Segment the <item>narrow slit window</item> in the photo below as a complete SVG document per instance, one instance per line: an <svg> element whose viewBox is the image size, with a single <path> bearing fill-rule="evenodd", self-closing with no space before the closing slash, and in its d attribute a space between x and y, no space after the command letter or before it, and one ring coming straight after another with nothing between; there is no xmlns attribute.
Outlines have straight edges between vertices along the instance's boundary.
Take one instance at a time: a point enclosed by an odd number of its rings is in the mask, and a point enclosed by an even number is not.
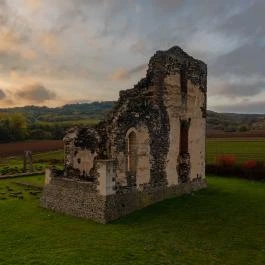
<svg viewBox="0 0 265 265"><path fill-rule="evenodd" d="M180 153L188 153L188 144L189 138L188 140L189 130L189 123L186 121L181 121L180 136Z"/></svg>

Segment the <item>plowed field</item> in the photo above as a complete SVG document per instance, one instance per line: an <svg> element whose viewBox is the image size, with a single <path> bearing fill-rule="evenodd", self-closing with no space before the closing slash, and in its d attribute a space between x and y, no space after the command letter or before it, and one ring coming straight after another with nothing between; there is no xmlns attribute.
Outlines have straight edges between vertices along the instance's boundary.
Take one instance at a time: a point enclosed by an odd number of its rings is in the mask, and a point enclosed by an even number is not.
<svg viewBox="0 0 265 265"><path fill-rule="evenodd" d="M23 154L25 150L29 150L33 152L33 153L46 152L61 149L63 149L63 141L61 140L34 140L30 141L16 142L8 143L4 143L0 144L0 157L17 156L23 155Z"/></svg>

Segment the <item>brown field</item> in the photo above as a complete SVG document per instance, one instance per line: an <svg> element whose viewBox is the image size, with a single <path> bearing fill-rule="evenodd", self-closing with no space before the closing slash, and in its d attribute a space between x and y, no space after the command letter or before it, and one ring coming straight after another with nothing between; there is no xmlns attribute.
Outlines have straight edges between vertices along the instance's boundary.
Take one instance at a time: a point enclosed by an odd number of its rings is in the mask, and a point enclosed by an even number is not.
<svg viewBox="0 0 265 265"><path fill-rule="evenodd" d="M61 140L29 140L31 141L16 142L8 143L4 143L0 144L0 157L16 156L23 155L24 150L29 150L33 152L33 153L46 152L54 150L63 149L63 141Z"/></svg>

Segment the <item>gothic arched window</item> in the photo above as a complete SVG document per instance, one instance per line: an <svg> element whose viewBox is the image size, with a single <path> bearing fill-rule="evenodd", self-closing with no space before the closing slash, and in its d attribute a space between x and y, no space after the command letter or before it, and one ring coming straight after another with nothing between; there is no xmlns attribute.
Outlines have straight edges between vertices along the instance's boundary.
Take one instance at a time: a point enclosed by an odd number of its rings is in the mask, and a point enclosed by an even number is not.
<svg viewBox="0 0 265 265"><path fill-rule="evenodd" d="M136 174L137 158L137 140L136 133L133 131L132 131L128 134L127 139L127 144L128 144L127 148L128 154L128 170L130 173L130 174L134 175Z"/></svg>

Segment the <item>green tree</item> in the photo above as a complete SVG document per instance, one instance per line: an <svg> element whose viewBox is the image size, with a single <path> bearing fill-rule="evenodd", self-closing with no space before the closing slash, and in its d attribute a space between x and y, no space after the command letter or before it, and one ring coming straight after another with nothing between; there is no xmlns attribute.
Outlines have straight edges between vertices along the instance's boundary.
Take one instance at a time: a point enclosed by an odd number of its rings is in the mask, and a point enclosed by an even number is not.
<svg viewBox="0 0 265 265"><path fill-rule="evenodd" d="M15 114L10 114L7 116L6 114L6 119L5 123L7 124L8 132L9 130L9 135L10 139L14 141L25 140L28 134L28 123L26 117L21 113L13 113Z"/></svg>

